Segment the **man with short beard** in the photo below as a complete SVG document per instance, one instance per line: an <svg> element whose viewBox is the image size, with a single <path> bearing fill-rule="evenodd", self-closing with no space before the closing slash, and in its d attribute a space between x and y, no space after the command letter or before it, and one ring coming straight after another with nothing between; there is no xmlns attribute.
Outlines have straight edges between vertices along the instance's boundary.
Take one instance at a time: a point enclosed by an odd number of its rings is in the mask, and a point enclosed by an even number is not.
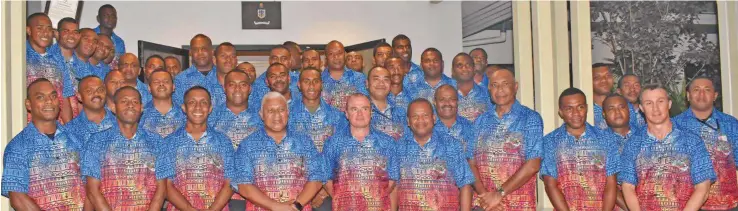
<svg viewBox="0 0 738 211"><path fill-rule="evenodd" d="M149 132L157 134L163 138L165 138L185 124L186 117L180 107L173 104L172 95L174 89L173 78L169 72L160 69L150 73L148 86L152 95L152 101L144 105L144 109L141 119L141 127L142 127Z"/></svg>
<svg viewBox="0 0 738 211"><path fill-rule="evenodd" d="M162 207L166 193L166 187L165 180L157 180L155 170L159 166L155 163L160 156L158 149L162 139L157 135L146 132L143 128L139 127L139 123L142 107L140 94L134 87L126 86L118 90L114 95L116 119L117 123L111 128L92 135L82 154L82 175L87 178L86 187L88 195L96 210L158 210Z"/></svg>
<svg viewBox="0 0 738 211"><path fill-rule="evenodd" d="M323 99L330 105L342 111L345 109L346 100L348 96L354 93L361 93L367 95L366 84L366 75L353 71L345 66L345 55L346 53L343 45L340 41L333 40L326 45L326 66L321 75L323 83Z"/></svg>
<svg viewBox="0 0 738 211"><path fill-rule="evenodd" d="M458 92L458 111L459 115L473 122L478 116L487 111L492 102L486 89L476 84L474 80L475 76L473 59L467 53L459 53L453 58L452 75L457 84Z"/></svg>
<svg viewBox="0 0 738 211"><path fill-rule="evenodd" d="M396 140L399 140L405 132L407 122L406 107L401 107L395 102L394 98L390 96L391 84L391 73L385 68L378 66L376 66L369 71L367 79L367 86L369 90L369 96L371 104L371 113L372 117L371 126L375 129L388 135Z"/></svg>
<svg viewBox="0 0 738 211"><path fill-rule="evenodd" d="M50 20L46 14L42 13L34 13L27 18L26 23L26 32L28 39L26 43L26 84L30 84L34 81L40 78L44 78L50 81L54 85L59 102L57 105L61 108L57 119L63 124L69 122L73 118L73 114L69 98L74 96L74 79L68 69L62 61L64 60L57 55L50 53L50 47L53 40L53 27ZM31 115L27 114L27 121L31 122Z"/></svg>
<svg viewBox="0 0 738 211"><path fill-rule="evenodd" d="M323 61L321 58L320 54L317 50L311 49L310 50L306 50L302 55L302 68L313 67L311 68L322 69L323 67Z"/></svg>
<svg viewBox="0 0 738 211"><path fill-rule="evenodd" d="M363 73L364 69L364 65L363 56L355 51L351 51L353 52L349 52L346 56L346 60L345 62L347 67L357 72L362 73Z"/></svg>
<svg viewBox="0 0 738 211"><path fill-rule="evenodd" d="M427 48L421 55L421 64L423 68L422 70L423 74L421 79L413 83L409 83L405 88L411 99L423 98L431 102L437 88L443 85L448 84L456 87L456 82L452 79L443 73L444 64L441 52L435 48Z"/></svg>
<svg viewBox="0 0 738 211"><path fill-rule="evenodd" d="M88 143L90 135L110 128L112 127L116 120L114 114L109 110L105 106L107 98L106 88L104 85L102 80L96 76L92 75L84 78L80 81L77 91L77 95L81 102L83 107L83 109L78 116L66 125L72 134L76 135L82 143Z"/></svg>
<svg viewBox="0 0 738 211"><path fill-rule="evenodd" d="M738 210L738 188L736 170L738 163L738 159L735 154L738 153L738 120L734 117L717 110L714 105L715 101L719 94L711 78L702 76L698 76L691 81L687 86L687 99L690 105L689 109L673 118L675 124L683 129L697 133L700 137L710 155L714 169L717 175L717 181L713 183L707 196L707 200L701 208L703 210Z"/></svg>
<svg viewBox="0 0 738 211"><path fill-rule="evenodd" d="M100 34L98 34L98 44L94 54L89 60L93 69L92 73L101 78L104 78L111 69L110 64L110 60L106 60L110 55L114 54L114 49L112 41L109 36Z"/></svg>
<svg viewBox="0 0 738 211"><path fill-rule="evenodd" d="M150 94L148 85L137 79L141 71L141 67L138 59L133 53L127 53L120 57L118 65L119 67L119 71L124 75L126 85L131 86L137 89L142 97L140 102L144 105L150 102L152 98L151 94Z"/></svg>
<svg viewBox="0 0 738 211"><path fill-rule="evenodd" d="M164 58L166 70L174 77L176 77L180 73L182 72L180 60L173 56L168 56L165 59Z"/></svg>

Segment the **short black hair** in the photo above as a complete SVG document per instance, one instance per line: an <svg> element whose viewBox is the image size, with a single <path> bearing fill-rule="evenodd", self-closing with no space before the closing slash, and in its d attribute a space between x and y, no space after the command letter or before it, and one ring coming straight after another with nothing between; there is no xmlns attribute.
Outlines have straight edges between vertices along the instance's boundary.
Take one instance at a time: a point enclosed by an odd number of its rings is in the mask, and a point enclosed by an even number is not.
<svg viewBox="0 0 738 211"><path fill-rule="evenodd" d="M612 64L602 63L596 63L592 65L592 68L605 67L611 68L612 66Z"/></svg>
<svg viewBox="0 0 738 211"><path fill-rule="evenodd" d="M174 78L171 74L171 73L162 68L158 68L160 69L157 69L153 71L151 71L153 72L149 75L152 76L156 73L162 72L165 73L166 73L171 77L169 78L173 80ZM149 82L151 82L150 79ZM173 84L173 81L172 82Z"/></svg>
<svg viewBox="0 0 738 211"><path fill-rule="evenodd" d="M47 82L53 85L48 79L44 78L39 78L29 83L26 89L27 96L25 97L28 99L30 99L30 95L31 95L30 91L31 87L43 82Z"/></svg>
<svg viewBox="0 0 738 211"><path fill-rule="evenodd" d="M695 77L687 83L686 88L685 86L686 91L690 91L689 90L694 81L699 79L703 79L707 80L711 82L713 86L715 91L717 92L718 91L718 87L715 87L715 83L713 79L713 78L704 75L700 75Z"/></svg>
<svg viewBox="0 0 738 211"><path fill-rule="evenodd" d="M483 48L476 48L472 49L469 53L470 54L475 51L481 51L485 59L489 58L488 57L488 53L487 55L486 49L485 51Z"/></svg>
<svg viewBox="0 0 738 211"><path fill-rule="evenodd" d="M215 48L214 55L216 55L216 58L219 53L221 48L226 46L234 48L234 52L235 51L235 47L232 43L228 42L223 42L221 43Z"/></svg>
<svg viewBox="0 0 738 211"><path fill-rule="evenodd" d="M284 45L277 45L275 46L270 49L270 53L271 55L271 51L275 50L276 49L283 49L289 53L289 51L290 53L289 48Z"/></svg>
<svg viewBox="0 0 738 211"><path fill-rule="evenodd" d="M563 98L567 96L577 95L580 94L586 99L586 94L579 89L575 87L571 87L566 89L559 95L558 101L559 105L561 105Z"/></svg>
<svg viewBox="0 0 738 211"><path fill-rule="evenodd" d="M304 73L308 71L316 71L319 75L321 72L322 71L318 69L313 67L305 67L307 68L302 68L300 71L299 77L300 79L302 78ZM321 80L322 82L322 77Z"/></svg>
<svg viewBox="0 0 738 211"><path fill-rule="evenodd" d="M411 43L410 38L403 34L399 34L395 36L392 40L392 46L394 49L394 45L395 47L397 41L402 40L407 40L410 44L411 46Z"/></svg>
<svg viewBox="0 0 738 211"><path fill-rule="evenodd" d="M38 17L44 17L48 18L48 15L42 12L37 12L39 13L34 13L28 16L26 20L26 25L27 27L30 26L32 20Z"/></svg>
<svg viewBox="0 0 738 211"><path fill-rule="evenodd" d="M294 47L298 49L298 50L302 50L298 44L296 42L292 41L285 41L282 45L286 47Z"/></svg>
<svg viewBox="0 0 738 211"><path fill-rule="evenodd" d="M422 52L421 57L422 59L422 55L428 52L434 52L438 54L440 60L443 60L443 56L441 52L437 49L433 47L431 47L426 49Z"/></svg>
<svg viewBox="0 0 738 211"><path fill-rule="evenodd" d="M514 78L515 76L515 72L512 66L496 64L488 64L485 68L485 72L487 68L489 68L496 67L500 69L498 71L503 70L507 71L511 73ZM491 75L486 76L489 78L490 76ZM491 72L493 73L497 71L495 71Z"/></svg>
<svg viewBox="0 0 738 211"><path fill-rule="evenodd" d="M224 80L228 78L230 75L235 74L244 74L247 78L247 82L250 86L252 84L254 79L249 78L247 73L245 71L237 69L234 69L225 75Z"/></svg>
<svg viewBox="0 0 738 211"><path fill-rule="evenodd" d="M371 55L376 56L377 52L378 49L382 47L387 47L391 48L393 47L389 44L385 42L381 42L377 44L373 49L373 54ZM394 52L393 50L392 52Z"/></svg>
<svg viewBox="0 0 738 211"><path fill-rule="evenodd" d="M115 103L116 102L117 102L119 97L122 92L122 91L127 90L134 90L137 95L139 100L141 100L141 93L135 88L131 86L127 85L118 89L115 93L113 97Z"/></svg>
<svg viewBox="0 0 738 211"><path fill-rule="evenodd" d="M620 78L618 81L617 88L621 88L623 84L622 83L624 78L632 76L637 78L639 83L641 82L640 77L636 75L631 73L626 73L628 74L625 74L621 77Z"/></svg>
<svg viewBox="0 0 738 211"><path fill-rule="evenodd" d="M389 57L384 61L386 62L388 60L392 59L396 59L400 60L403 65L407 65L405 64L408 63L401 58L393 53L393 55ZM386 64L385 65L386 67Z"/></svg>
<svg viewBox="0 0 738 211"><path fill-rule="evenodd" d="M608 99L615 98L619 98L623 99L626 103L629 103L629 101L623 96L619 94L615 93L611 93L610 95L609 93L603 101L603 105L602 106L604 109L605 105L605 101L606 103Z"/></svg>
<svg viewBox="0 0 738 211"><path fill-rule="evenodd" d="M58 21L57 26L57 31L61 31L61 28L62 24L69 22L70 23L78 24L78 21L75 19L70 17L66 17Z"/></svg>
<svg viewBox="0 0 738 211"><path fill-rule="evenodd" d="M212 47L212 40L206 35L199 33L201 34L197 34L191 39L190 43L194 40L198 38L200 38L204 39L208 42L210 47Z"/></svg>
<svg viewBox="0 0 738 211"><path fill-rule="evenodd" d="M473 58L468 54L464 52L461 52L457 54L452 58L455 59L460 56L462 57L466 57L467 58L471 61L473 62Z"/></svg>
<svg viewBox="0 0 738 211"><path fill-rule="evenodd" d="M81 79L80 80L78 84L78 89L76 90L82 90L82 86L83 82L89 79L95 78L101 80L101 83L102 81L104 86L104 83L101 78L95 75L89 75L87 76L86 76Z"/></svg>
<svg viewBox="0 0 738 211"><path fill-rule="evenodd" d="M115 10L115 9L112 5L108 4L104 4L106 5L101 5L103 6L99 7L98 11L98 15L101 14L104 9L111 9Z"/></svg>
<svg viewBox="0 0 738 211"><path fill-rule="evenodd" d="M177 57L173 56L168 56L164 59L166 60L167 59L174 59L178 61L179 63L179 59Z"/></svg>
<svg viewBox="0 0 738 211"><path fill-rule="evenodd" d="M157 54L155 54L150 56L145 60L144 67L151 59L155 59L157 58L161 60L163 61L161 62L164 62L164 58L163 58L159 55Z"/></svg>
<svg viewBox="0 0 738 211"><path fill-rule="evenodd" d="M386 70L391 73L388 69L382 66L377 65L373 67L368 71L368 72L366 76L367 80L367 81L371 78L369 77L375 70L376 69L381 68Z"/></svg>
<svg viewBox="0 0 738 211"><path fill-rule="evenodd" d="M189 93L190 93L195 90L201 90L205 91L207 95L207 98L210 102L211 100L211 95L209 91L205 88L203 86L197 85L190 88L185 92L183 96L183 99L185 102L186 105L186 99ZM212 102L211 103L212 105Z"/></svg>
<svg viewBox="0 0 738 211"><path fill-rule="evenodd" d="M280 66L284 67L285 69L289 71L289 67L288 69L285 65L278 62L276 62L272 64L267 68L267 72L273 68Z"/></svg>
<svg viewBox="0 0 738 211"><path fill-rule="evenodd" d="M410 117L411 114L409 110L412 105L415 104L420 103L424 103L428 105L431 109L432 111L433 109L433 105L428 99L422 98L418 98L414 100L413 100L409 103L407 109L409 111L405 113L407 113L407 117Z"/></svg>

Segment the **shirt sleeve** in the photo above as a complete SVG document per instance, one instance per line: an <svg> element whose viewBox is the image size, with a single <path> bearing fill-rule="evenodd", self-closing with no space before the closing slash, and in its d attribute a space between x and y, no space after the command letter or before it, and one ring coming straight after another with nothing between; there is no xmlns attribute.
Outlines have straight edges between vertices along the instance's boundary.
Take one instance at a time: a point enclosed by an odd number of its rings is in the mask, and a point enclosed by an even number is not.
<svg viewBox="0 0 738 211"><path fill-rule="evenodd" d="M541 156L543 133L543 125L541 116L533 111L529 111L529 116L527 120L523 126L524 127L523 132L525 148L525 154L526 160L529 160L542 157Z"/></svg>
<svg viewBox="0 0 738 211"><path fill-rule="evenodd" d="M474 134L471 126L466 128L462 129L462 136L464 140L463 141L464 145L462 146L464 151L464 158L468 160L471 160L473 156L473 147L474 138Z"/></svg>
<svg viewBox="0 0 738 211"><path fill-rule="evenodd" d="M335 163L337 155L335 143L333 143L337 141L334 137L330 137L332 138L327 139L325 143L323 153L322 153L324 169L324 173L326 177L326 180L332 180L334 179L334 175L333 170L335 169L336 165Z"/></svg>
<svg viewBox="0 0 738 211"><path fill-rule="evenodd" d="M555 142L554 134L550 134L542 139L543 145L546 150L542 153L541 168L541 179L545 176L549 176L555 179L559 178L558 177L558 171L556 163L557 163L555 154L558 146Z"/></svg>
<svg viewBox="0 0 738 211"><path fill-rule="evenodd" d="M702 140L698 137L690 135L687 139L690 146L686 149L689 150L690 162L690 172L693 184L695 185L707 180L713 182L716 180L716 176L715 172L713 168L713 164L708 153L704 144L700 140Z"/></svg>
<svg viewBox="0 0 738 211"><path fill-rule="evenodd" d="M228 137L224 135L219 135L219 147L222 149L219 151L223 152L222 157L224 164L224 175L226 179L234 180L237 176L234 157L235 153L232 143Z"/></svg>
<svg viewBox="0 0 738 211"><path fill-rule="evenodd" d="M640 150L640 138L636 137L632 137L625 145L623 149L622 154L620 158L620 171L617 177L619 182L624 183L628 183L632 185L638 185L638 180L636 170L636 160L637 154Z"/></svg>
<svg viewBox="0 0 738 211"><path fill-rule="evenodd" d="M387 171L390 178L390 180L399 181L400 177L400 171L398 147L399 147L397 143L390 137L387 138L390 143L388 150L388 166Z"/></svg>
<svg viewBox="0 0 738 211"><path fill-rule="evenodd" d="M9 192L27 193L29 189L29 173L30 163L28 159L28 153L25 146L21 146L22 142L28 140L22 140L16 136L7 146L4 153L3 171L2 178L1 187L2 196L9 197Z"/></svg>
<svg viewBox="0 0 738 211"><path fill-rule="evenodd" d="M94 178L101 181L101 165L103 152L105 151L104 147L105 143L108 139L105 134L105 131L93 134L90 138L90 141L84 148L81 155L81 165L82 175Z"/></svg>
<svg viewBox="0 0 738 211"><path fill-rule="evenodd" d="M606 174L607 176L611 176L617 174L620 170L620 157L618 151L618 147L611 147L614 146L618 146L617 140L615 136L613 135L605 135L607 136L604 147L607 151L606 152Z"/></svg>

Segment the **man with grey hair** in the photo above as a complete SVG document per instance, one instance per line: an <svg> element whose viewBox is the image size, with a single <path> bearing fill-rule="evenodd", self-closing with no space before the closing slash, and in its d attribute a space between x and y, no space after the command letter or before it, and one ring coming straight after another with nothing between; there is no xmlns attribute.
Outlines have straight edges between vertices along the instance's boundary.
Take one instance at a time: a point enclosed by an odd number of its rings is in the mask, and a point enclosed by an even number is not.
<svg viewBox="0 0 738 211"><path fill-rule="evenodd" d="M253 133L241 142L235 154L235 162L244 166L236 171L238 176L232 182L242 196L251 202L247 206L247 210L290 210L294 211L301 210L312 210L309 202L320 189L322 184L325 180L322 161L314 144L307 135L287 129L288 111L287 101L283 95L277 92L268 92L262 100L259 113L264 123L264 127Z"/></svg>

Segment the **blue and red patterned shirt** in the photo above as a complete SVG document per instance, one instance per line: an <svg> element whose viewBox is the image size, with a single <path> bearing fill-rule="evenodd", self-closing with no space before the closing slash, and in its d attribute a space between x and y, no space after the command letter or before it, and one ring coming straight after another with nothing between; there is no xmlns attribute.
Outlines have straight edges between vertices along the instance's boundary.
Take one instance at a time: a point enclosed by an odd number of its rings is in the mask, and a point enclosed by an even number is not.
<svg viewBox="0 0 738 211"><path fill-rule="evenodd" d="M372 101L371 105L372 111L371 124L373 128L378 130L388 135L394 139L399 140L408 129L407 124L407 117L406 108L401 107L394 101L392 97L387 97L387 106L384 110L380 110Z"/></svg>
<svg viewBox="0 0 738 211"><path fill-rule="evenodd" d="M195 209L206 209L210 207L228 180L234 178L235 172L233 160L234 151L230 139L223 134L214 130L209 126L203 134L197 142L186 130L183 126L163 140L163 145L161 157L157 161L157 167L156 171L157 179L169 179L173 185ZM169 210L178 210L170 203L167 208ZM230 188L229 184L224 188ZM227 206L222 210L228 210Z"/></svg>
<svg viewBox="0 0 738 211"><path fill-rule="evenodd" d="M488 92L486 87L482 87L478 85L474 84L472 90L465 96L462 95L461 91L458 91L458 114L463 117L472 122L474 122L478 116L486 112L491 105L491 100Z"/></svg>
<svg viewBox="0 0 738 211"><path fill-rule="evenodd" d="M336 80L331 77L330 72L327 68L322 71L321 76L323 83L322 97L325 102L343 112L345 109L346 101L351 94L358 93L369 95L366 86L366 76L362 73L356 72L344 66L344 72L340 80Z"/></svg>
<svg viewBox="0 0 738 211"><path fill-rule="evenodd" d="M705 144L700 141L700 137L689 132L684 131L678 127L673 127L672 131L663 139L659 140L648 132L646 128L642 128L635 133L626 144L621 155L621 170L618 176L619 181L636 186L636 193L642 210L682 210L691 196L695 185L708 181L715 181L716 177L709 154L705 148Z"/></svg>
<svg viewBox="0 0 738 211"><path fill-rule="evenodd" d="M738 165L738 138L738 120L734 117L713 109L712 114L706 121L699 120L694 114L690 108L685 111L681 114L673 118L674 123L686 131L693 132L700 136L710 156L717 178L716 182L712 184L706 201L702 208L706 210L729 210L738 206L738 180L736 174L736 165Z"/></svg>
<svg viewBox="0 0 738 211"><path fill-rule="evenodd" d="M320 104L316 111L312 113L306 108L302 100L296 100L289 106L289 116L288 124L291 129L305 134L309 136L318 150L318 152L322 152L326 140L342 127L344 127L348 124L344 114L326 103L322 100L320 100Z"/></svg>
<svg viewBox="0 0 738 211"><path fill-rule="evenodd" d="M149 133L139 126L134 136L130 139L123 136L117 123L111 128L92 135L82 154L82 175L96 179L100 181L100 191L113 210L147 210L157 189L156 162L158 155L158 148L161 143L161 138L157 135Z"/></svg>
<svg viewBox="0 0 738 211"><path fill-rule="evenodd" d="M544 152L541 167L541 177L548 176L557 180L559 188L562 192L570 210L602 210L604 205L604 198L606 190L607 177L614 176L619 172L618 163L620 159L618 155L617 143L616 138L611 134L597 129L590 125L585 123L585 132L577 139L566 130L566 125L563 125L543 138Z"/></svg>
<svg viewBox="0 0 738 211"><path fill-rule="evenodd" d="M262 121L258 114L258 112L250 108L243 111L238 114L234 114L225 104L220 104L222 105L215 106L208 118L208 126L226 135L231 141L235 150L239 146L240 142L253 133L263 127Z"/></svg>
<svg viewBox="0 0 738 211"><path fill-rule="evenodd" d="M40 78L45 78L50 81L55 88L59 102L60 110L64 99L75 95L75 80L71 78L71 74L63 61L63 58L58 58L59 55L50 52L50 48L46 48L46 53L42 55L35 51L28 40L26 43L26 77L27 75L26 84L28 85ZM30 113L27 117L27 122L31 122ZM58 120L61 121L61 115L59 115Z"/></svg>
<svg viewBox="0 0 738 211"><path fill-rule="evenodd" d="M379 131L372 129L361 143L353 137L348 130L342 131L330 138L326 143L323 153L325 159L326 173L328 180L333 180L333 210L390 210L390 192L389 185L390 181L399 181L399 165L396 152L397 146L394 139Z"/></svg>
<svg viewBox="0 0 738 211"><path fill-rule="evenodd" d="M80 154L82 143L68 132L65 127L57 123L57 128L53 140L38 130L33 123L29 123L25 128L8 143L3 156L2 195L9 198L9 192L23 193L29 196L43 210L82 210L86 196L85 188L80 169Z"/></svg>
<svg viewBox="0 0 738 211"><path fill-rule="evenodd" d="M140 127L151 133L155 133L164 138L185 125L186 121L186 116L182 110L180 106L173 105L167 113L163 114L158 111L154 105L152 101L145 105L143 111L140 121Z"/></svg>
<svg viewBox="0 0 738 211"><path fill-rule="evenodd" d="M202 86L210 93L211 99L211 105L219 105L225 103L225 93L223 87L218 80L217 69L214 64L211 70L204 76L194 65L186 69L176 76L174 80L175 88L172 98L175 105L180 105L184 103L184 95L186 91L195 86Z"/></svg>
<svg viewBox="0 0 738 211"><path fill-rule="evenodd" d="M475 139L474 134L474 130L473 123L461 116L457 116L454 124L450 128L446 127L444 123L438 117L435 125L434 130L439 133L448 135L461 142L464 151L464 158L469 159L473 156L469 146L471 142Z"/></svg>
<svg viewBox="0 0 738 211"><path fill-rule="evenodd" d="M88 143L90 136L95 133L111 128L113 125L117 124L116 118L112 112L105 108L105 115L102 120L99 124L93 122L89 120L85 111L84 110L76 117L71 121L65 125L67 129L71 134L76 136L82 143Z"/></svg>
<svg viewBox="0 0 738 211"><path fill-rule="evenodd" d="M431 86L425 79L417 81L417 82L409 84L407 88L403 89L407 93L411 100L414 100L419 98L423 98L430 101L430 102L434 102L434 98L435 92L440 86L448 84L456 88L456 81L453 79L443 74L442 74L439 82L435 86Z"/></svg>
<svg viewBox="0 0 738 211"><path fill-rule="evenodd" d="M478 117L474 125L475 134L469 150L479 172L479 178L487 190L495 190L514 175L527 161L542 157L543 122L541 116L535 111L522 105L516 101L512 106L509 112L499 117L496 111L496 105L491 106L488 111ZM536 210L536 178L532 177L516 191L509 193L509 197L505 197L502 202L503 210ZM475 199L475 206L480 206Z"/></svg>
<svg viewBox="0 0 738 211"><path fill-rule="evenodd" d="M397 193L399 205L399 210L418 211L424 210L447 211L458 211L460 207L460 188L474 183L475 179L467 162L463 155L464 151L459 141L445 134L434 132L424 147L418 144L412 134L408 133L398 142L397 152L400 166L400 178L397 188Z"/></svg>
<svg viewBox="0 0 738 211"><path fill-rule="evenodd" d="M241 166L237 168L237 176L231 184L236 187L241 184L250 184L255 186L267 196L279 202L287 202L296 199L308 182L325 182L323 160L313 143L307 135L289 129L286 135L279 144L266 133L265 129L261 128L243 140L239 146L234 156L235 164ZM266 209L249 202L246 209L258 211ZM311 205L305 205L303 210L312 211Z"/></svg>

